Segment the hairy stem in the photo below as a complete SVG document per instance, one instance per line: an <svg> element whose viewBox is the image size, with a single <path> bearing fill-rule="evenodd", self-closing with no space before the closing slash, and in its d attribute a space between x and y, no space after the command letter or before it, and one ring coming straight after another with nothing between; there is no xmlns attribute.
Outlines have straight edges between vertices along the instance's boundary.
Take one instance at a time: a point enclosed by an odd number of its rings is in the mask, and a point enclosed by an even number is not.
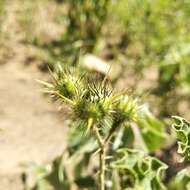
<svg viewBox="0 0 190 190"><path fill-rule="evenodd" d="M99 176L99 190L105 190L105 164L106 154L106 150L104 142L100 134L98 129L96 128L98 127L94 127L95 136L97 140L100 151L99 152L99 163L100 167Z"/></svg>
<svg viewBox="0 0 190 190"><path fill-rule="evenodd" d="M109 143L112 137L116 130L117 129L111 129L109 133L108 132L108 136L104 139L102 137L100 134L100 133L97 127L95 125L94 127L94 132L96 139L98 143L99 149L99 163L100 167L99 174L99 190L105 190L105 178L106 162L106 150L107 146Z"/></svg>
<svg viewBox="0 0 190 190"><path fill-rule="evenodd" d="M106 154L106 150L104 146L103 146L100 151L99 155L100 169L99 177L100 185L100 190L105 190L105 173L106 165L105 167Z"/></svg>

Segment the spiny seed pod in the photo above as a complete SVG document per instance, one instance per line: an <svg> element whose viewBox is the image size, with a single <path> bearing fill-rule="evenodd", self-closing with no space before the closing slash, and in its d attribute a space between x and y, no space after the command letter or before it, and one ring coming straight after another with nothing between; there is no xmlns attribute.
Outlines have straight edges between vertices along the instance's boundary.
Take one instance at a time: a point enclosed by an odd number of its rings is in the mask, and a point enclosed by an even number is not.
<svg viewBox="0 0 190 190"><path fill-rule="evenodd" d="M69 75L67 76L57 81L56 80L55 87L54 85L56 91L67 98L72 99L75 97L80 86L79 81L74 77Z"/></svg>
<svg viewBox="0 0 190 190"><path fill-rule="evenodd" d="M70 99L74 99L75 97L79 92L79 90L82 90L83 86L81 80L77 77L76 77L75 73L72 73L68 71L64 71L63 69L59 69L58 72L53 75L54 77L54 90L58 92L61 95L65 97Z"/></svg>
<svg viewBox="0 0 190 190"><path fill-rule="evenodd" d="M118 126L126 122L132 121L136 121L137 117L138 109L139 108L137 103L137 99L134 99L126 95L121 95L118 100L114 107L113 118L113 126Z"/></svg>
<svg viewBox="0 0 190 190"><path fill-rule="evenodd" d="M76 117L81 119L84 120L89 120L87 119L91 118L96 122L103 119L105 117L109 110L102 102L93 102L83 99L79 100L77 100L73 107L73 110Z"/></svg>
<svg viewBox="0 0 190 190"><path fill-rule="evenodd" d="M111 100L111 91L107 88L102 86L102 84L95 85L94 83L88 83L86 89L87 90L84 90L80 97L75 100L73 107L73 109L75 117L79 118L79 119L88 121L90 117L93 122L97 123L104 119L109 113L111 108L112 103Z"/></svg>
<svg viewBox="0 0 190 190"><path fill-rule="evenodd" d="M83 84L81 80L76 74L66 70L64 70L60 67L59 66L53 74L50 70L51 74L51 75L53 79L52 83L42 82L44 81L38 81L41 83L45 86L45 88L44 92L51 94L55 97L62 100L66 103L68 103L73 104L73 100L75 100L77 96L78 97L81 92L80 91L84 92L83 91Z"/></svg>

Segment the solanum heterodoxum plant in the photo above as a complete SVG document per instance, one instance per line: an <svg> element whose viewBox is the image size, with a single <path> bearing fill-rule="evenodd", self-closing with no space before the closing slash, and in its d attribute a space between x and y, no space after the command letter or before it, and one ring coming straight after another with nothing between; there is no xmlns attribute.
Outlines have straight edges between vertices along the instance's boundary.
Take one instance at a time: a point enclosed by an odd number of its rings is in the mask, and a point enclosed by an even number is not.
<svg viewBox="0 0 190 190"><path fill-rule="evenodd" d="M113 91L109 86L106 79L100 83L96 84L93 82L88 82L84 75L82 78L71 71L63 70L60 66L57 71L58 72L52 73L53 81L52 83L41 82L45 87L45 92L51 94L56 98L62 101L70 107L72 118L81 122L86 126L86 132L92 134L95 138L98 144L99 149L97 151L99 154L99 189L104 190L105 188L106 156L107 158L107 147L111 139L116 132L121 126L127 122L136 121L139 110L137 99L134 99L125 93L113 93Z"/></svg>
<svg viewBox="0 0 190 190"><path fill-rule="evenodd" d="M51 72L53 80L51 83L40 81L45 86L44 91L68 106L70 111L70 118L78 122L82 123L84 132L89 134L96 140L98 147L96 153L99 154L99 167L98 171L99 177L98 182L99 190L105 190L106 186L105 182L110 180L104 179L110 175L106 175L107 170L115 170L119 177L125 173L129 176L133 176L134 178L134 187L143 185L144 187L148 185L149 189L163 189L163 186L160 181L161 172L154 172L152 168L152 163L157 161L153 159L141 154L141 162L135 160L131 163L123 161L126 159L129 160L135 157L132 153L128 154L131 150L125 149L126 154L130 157L124 155L124 158L118 157L121 152L115 153L115 156L109 155L110 151L109 149L111 140L118 135L118 131L123 127L129 126L130 123L141 123L144 115L142 112L142 107L139 103L139 100L126 92L116 93L108 83L106 78L101 82L90 82L86 76L80 76L73 70L68 71L59 66L54 73ZM128 176L125 180L121 179L119 180L124 188L130 187L130 182L128 185ZM161 162L157 162L156 170L161 171L160 167L166 169L166 166L163 167ZM114 157L112 164L107 164L107 160L110 156ZM137 170L141 171L141 175L137 176L133 175ZM118 164L117 158L125 163L124 168L122 164ZM149 182L145 182L146 175L150 175ZM160 188L153 188L158 187Z"/></svg>

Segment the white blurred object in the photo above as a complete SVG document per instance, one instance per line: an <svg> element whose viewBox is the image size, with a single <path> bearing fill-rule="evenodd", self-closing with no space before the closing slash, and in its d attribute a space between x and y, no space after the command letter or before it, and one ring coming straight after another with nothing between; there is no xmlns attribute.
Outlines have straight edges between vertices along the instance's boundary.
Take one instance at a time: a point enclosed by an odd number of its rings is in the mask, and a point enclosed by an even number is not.
<svg viewBox="0 0 190 190"><path fill-rule="evenodd" d="M121 68L120 66L115 64L111 64L91 54L86 54L82 59L81 64L87 69L91 71L95 71L100 73L104 75L107 75L109 79L113 80L117 78L121 72Z"/></svg>

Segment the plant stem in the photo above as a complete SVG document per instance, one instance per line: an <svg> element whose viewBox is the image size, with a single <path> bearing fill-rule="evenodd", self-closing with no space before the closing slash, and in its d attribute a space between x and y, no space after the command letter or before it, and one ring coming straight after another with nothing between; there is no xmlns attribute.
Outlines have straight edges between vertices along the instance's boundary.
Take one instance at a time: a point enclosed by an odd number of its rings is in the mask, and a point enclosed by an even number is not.
<svg viewBox="0 0 190 190"><path fill-rule="evenodd" d="M100 137L99 129L98 131L97 127L94 127L95 136L97 140L99 147L100 151L99 152L99 163L100 167L99 176L99 190L105 190L105 164L106 154L106 150L104 142L101 136Z"/></svg>
<svg viewBox="0 0 190 190"><path fill-rule="evenodd" d="M103 146L100 151L99 155L100 169L99 177L100 185L100 190L105 190L105 167L106 169L105 165L106 151L105 147Z"/></svg>
<svg viewBox="0 0 190 190"><path fill-rule="evenodd" d="M113 135L116 130L116 129L113 130L111 129L108 135L105 139L102 138L97 127L95 125L94 127L94 131L96 139L98 143L99 149L100 150L99 153L99 163L100 167L99 176L99 190L105 190L105 178L106 162L106 148Z"/></svg>
<svg viewBox="0 0 190 190"><path fill-rule="evenodd" d="M109 143L113 136L115 132L118 128L119 127L113 127L115 128L111 128L107 136L108 137L106 137L104 142L106 143L103 143L107 145Z"/></svg>

